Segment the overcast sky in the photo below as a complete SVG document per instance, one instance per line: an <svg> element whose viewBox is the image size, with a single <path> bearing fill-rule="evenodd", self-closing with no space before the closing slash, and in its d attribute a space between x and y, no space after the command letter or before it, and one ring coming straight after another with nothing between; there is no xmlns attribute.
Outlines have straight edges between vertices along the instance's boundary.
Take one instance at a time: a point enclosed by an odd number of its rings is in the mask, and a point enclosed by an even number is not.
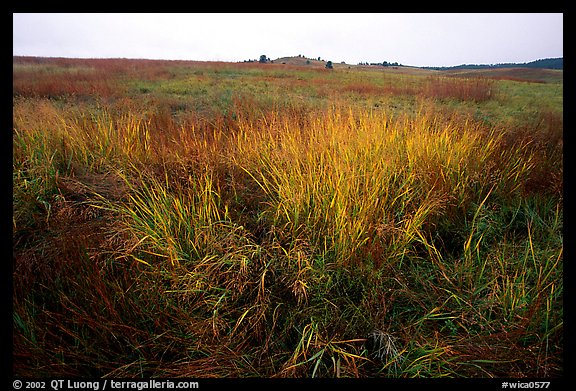
<svg viewBox="0 0 576 391"><path fill-rule="evenodd" d="M263 54L271 59L302 54L307 57L349 63L387 61L416 66L450 66L464 64L489 64L513 62L527 62L543 58L563 57L563 14L556 13L410 14L361 14L301 14L297 13L255 14L48 14L28 14L13 14L13 55L57 57L170 59L216 61L240 61L259 58Z"/></svg>

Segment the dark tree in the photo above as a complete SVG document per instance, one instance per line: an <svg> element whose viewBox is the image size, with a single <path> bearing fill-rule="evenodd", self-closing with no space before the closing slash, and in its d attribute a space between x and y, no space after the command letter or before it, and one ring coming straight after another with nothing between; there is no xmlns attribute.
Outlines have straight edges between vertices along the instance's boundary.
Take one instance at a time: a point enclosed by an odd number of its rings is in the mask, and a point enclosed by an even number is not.
<svg viewBox="0 0 576 391"><path fill-rule="evenodd" d="M333 69L333 66L332 61L327 61L326 65L324 66L328 69Z"/></svg>
<svg viewBox="0 0 576 391"><path fill-rule="evenodd" d="M267 61L267 56L265 55L261 55L259 61L261 63L266 63Z"/></svg>

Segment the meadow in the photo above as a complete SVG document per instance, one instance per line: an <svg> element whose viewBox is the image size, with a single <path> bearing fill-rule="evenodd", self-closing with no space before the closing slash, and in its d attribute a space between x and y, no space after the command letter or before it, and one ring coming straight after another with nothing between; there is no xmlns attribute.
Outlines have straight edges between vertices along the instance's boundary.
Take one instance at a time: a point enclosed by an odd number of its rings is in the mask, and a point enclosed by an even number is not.
<svg viewBox="0 0 576 391"><path fill-rule="evenodd" d="M13 219L13 374L20 377L316 377L467 378L472 377L553 378L563 375L563 71L454 72L337 64L330 70L322 67L276 64L110 59L80 59L13 57Z"/></svg>

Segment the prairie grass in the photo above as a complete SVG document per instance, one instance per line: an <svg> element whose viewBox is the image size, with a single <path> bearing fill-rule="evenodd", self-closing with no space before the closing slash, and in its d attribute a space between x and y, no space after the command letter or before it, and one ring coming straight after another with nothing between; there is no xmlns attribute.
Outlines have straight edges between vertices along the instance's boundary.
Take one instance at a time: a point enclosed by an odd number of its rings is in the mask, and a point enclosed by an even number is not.
<svg viewBox="0 0 576 391"><path fill-rule="evenodd" d="M558 377L563 371L563 213L562 121L559 117L554 86L547 86L552 101L539 106L527 95L547 85L483 79L450 78L347 69L331 71L276 64L241 64L122 60L88 60L15 58L13 113L13 370L16 376L179 377ZM87 92L85 76L54 80L54 74L92 73L109 83L114 93ZM517 105L531 100L533 118L507 117ZM490 117L490 121L469 112L472 105ZM520 94L506 105L505 95ZM59 82L46 88L49 79ZM497 111L495 100L505 106Z"/></svg>

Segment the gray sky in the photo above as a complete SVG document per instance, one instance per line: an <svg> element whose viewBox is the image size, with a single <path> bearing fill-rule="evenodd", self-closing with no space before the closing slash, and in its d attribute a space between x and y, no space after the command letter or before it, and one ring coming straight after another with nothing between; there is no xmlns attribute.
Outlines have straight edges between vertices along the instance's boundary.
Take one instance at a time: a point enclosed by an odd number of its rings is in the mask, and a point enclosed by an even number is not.
<svg viewBox="0 0 576 391"><path fill-rule="evenodd" d="M240 61L259 58L263 54L272 59L302 54L307 57L349 63L387 61L416 66L450 66L462 64L487 64L511 62L527 62L543 58L563 57L563 14L557 13L409 14L358 13L344 14L301 14L297 13L255 14L68 14L13 14L13 55L57 57L173 59L215 61Z"/></svg>

